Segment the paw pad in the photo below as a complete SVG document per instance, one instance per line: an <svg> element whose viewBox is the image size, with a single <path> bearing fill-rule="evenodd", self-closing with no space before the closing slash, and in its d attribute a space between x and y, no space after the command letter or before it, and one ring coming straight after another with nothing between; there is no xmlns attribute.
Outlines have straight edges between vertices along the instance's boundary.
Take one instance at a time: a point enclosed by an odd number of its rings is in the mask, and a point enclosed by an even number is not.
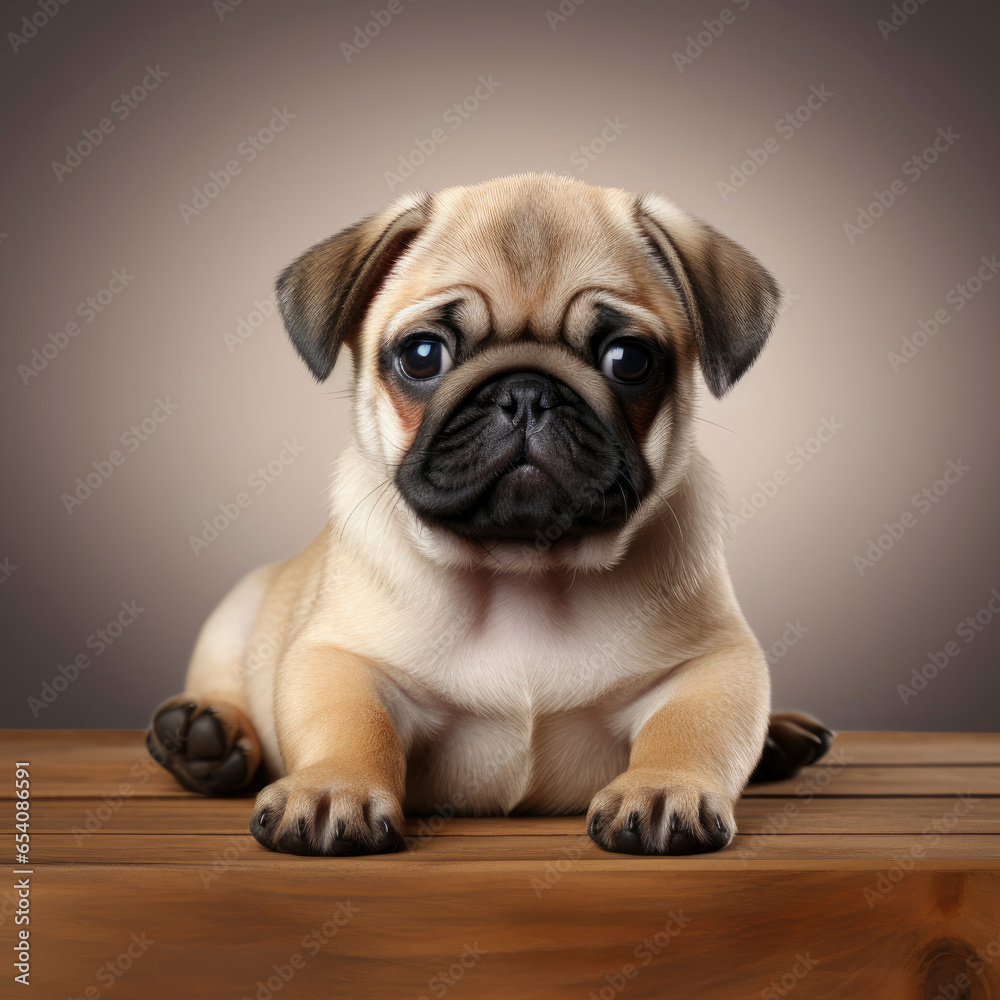
<svg viewBox="0 0 1000 1000"><path fill-rule="evenodd" d="M169 702L157 711L147 736L147 746L153 759L170 771L182 786L203 794L220 795L231 794L245 785L251 777L251 748L255 743L255 737L245 735L238 724L225 722L224 710L208 706L200 708L193 702Z"/></svg>

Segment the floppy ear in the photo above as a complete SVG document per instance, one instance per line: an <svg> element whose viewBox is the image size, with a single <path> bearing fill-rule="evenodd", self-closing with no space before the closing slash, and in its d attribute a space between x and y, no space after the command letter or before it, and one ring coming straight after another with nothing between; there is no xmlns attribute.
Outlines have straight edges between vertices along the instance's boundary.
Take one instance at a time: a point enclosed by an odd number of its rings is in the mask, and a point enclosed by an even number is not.
<svg viewBox="0 0 1000 1000"><path fill-rule="evenodd" d="M769 272L746 250L707 224L686 214L666 199L653 195L648 195L636 200L638 222L668 280L683 303L695 338L701 368L711 392L717 397L722 397L753 363L761 351L773 325L780 299L780 290Z"/></svg>
<svg viewBox="0 0 1000 1000"><path fill-rule="evenodd" d="M290 338L318 381L322 381L330 374L342 342L349 342L360 327L367 309L390 270L425 224L430 214L430 196L420 194L403 196L381 212L365 218L309 249L283 271L276 283L277 302Z"/></svg>

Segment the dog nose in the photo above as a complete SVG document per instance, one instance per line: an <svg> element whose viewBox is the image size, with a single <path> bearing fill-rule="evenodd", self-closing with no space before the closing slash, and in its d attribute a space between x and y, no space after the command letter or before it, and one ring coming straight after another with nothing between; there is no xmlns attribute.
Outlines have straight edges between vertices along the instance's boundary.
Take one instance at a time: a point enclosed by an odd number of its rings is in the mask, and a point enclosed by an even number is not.
<svg viewBox="0 0 1000 1000"><path fill-rule="evenodd" d="M560 404L559 393L551 380L534 373L519 373L503 380L497 387L495 403L508 417L512 425L520 427L529 432L536 425L542 421L544 413Z"/></svg>

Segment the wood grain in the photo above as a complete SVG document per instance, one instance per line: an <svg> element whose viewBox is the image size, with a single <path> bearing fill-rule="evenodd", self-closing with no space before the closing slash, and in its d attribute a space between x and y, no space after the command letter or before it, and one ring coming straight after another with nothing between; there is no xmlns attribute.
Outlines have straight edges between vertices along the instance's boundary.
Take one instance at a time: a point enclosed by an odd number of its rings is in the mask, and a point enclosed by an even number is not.
<svg viewBox="0 0 1000 1000"><path fill-rule="evenodd" d="M954 816L954 833L1000 834L1000 797L979 796L961 816L955 812L959 800L951 795L931 797L818 797L812 800L799 799L743 798L737 803L736 818L740 834L807 834L830 833L884 834L918 834L943 817ZM32 828L36 833L85 835L151 833L240 835L247 832L253 804L252 797L213 800L210 808L203 797L194 795L184 798L37 798L32 808ZM405 833L412 838L497 835L570 836L585 832L584 816L544 817L410 817ZM0 829L10 829L13 813L13 800L0 801Z"/></svg>
<svg viewBox="0 0 1000 1000"><path fill-rule="evenodd" d="M308 859L271 852L260 846L249 833L228 836L204 835L149 834L126 836L96 834L79 838L65 835L39 834L32 839L34 863L225 865L234 862L325 873L347 866L387 875L416 860L425 862L464 861L488 858L493 862L524 861L570 861L575 865L612 858L578 829L576 835L548 836L543 834L442 837L412 840L408 848L383 858L329 859ZM644 870L658 871L731 869L745 867L747 859L783 862L820 860L824 865L852 859L872 859L889 866L896 856L906 856L916 845L911 835L793 834L769 838L758 846L751 837L739 834L727 851L681 858L645 857L638 860ZM969 835L927 837L917 841L920 852L914 863L945 860L976 861L983 869L1000 868L995 835Z"/></svg>
<svg viewBox="0 0 1000 1000"><path fill-rule="evenodd" d="M710 1000L786 997L793 1000L983 998L1000 997L1000 735L840 733L832 756L791 781L752 788L737 806L739 836L725 852L687 858L639 858L602 853L586 836L583 817L409 818L407 850L375 858L311 859L269 853L247 835L252 795L215 801L185 792L147 758L139 732L0 732L7 775L14 760L31 761L32 987L17 996L137 1000L196 997L272 1000L343 997L404 1000L526 998L597 1000L671 997ZM13 880L0 881L0 945L10 954L15 934ZM13 781L0 782L0 832L6 840L14 822Z"/></svg>

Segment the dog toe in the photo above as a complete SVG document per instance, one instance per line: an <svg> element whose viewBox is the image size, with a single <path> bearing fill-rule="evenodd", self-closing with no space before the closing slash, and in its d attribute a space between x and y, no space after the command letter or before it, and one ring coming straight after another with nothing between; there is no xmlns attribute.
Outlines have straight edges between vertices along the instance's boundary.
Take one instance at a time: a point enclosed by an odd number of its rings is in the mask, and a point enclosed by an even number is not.
<svg viewBox="0 0 1000 1000"><path fill-rule="evenodd" d="M393 852L402 841L402 811L394 797L379 789L365 790L330 778L316 783L293 774L269 786L260 793L250 823L251 834L264 846L276 851L299 855L343 857Z"/></svg>
<svg viewBox="0 0 1000 1000"><path fill-rule="evenodd" d="M638 855L686 855L718 851L728 845L735 829L730 810L717 793L705 792L673 783L665 776L662 785L635 783L627 772L595 797L588 822L588 835L603 849L611 852Z"/></svg>
<svg viewBox="0 0 1000 1000"><path fill-rule="evenodd" d="M150 736L154 736L160 747L168 752L174 752L181 747L187 728L190 716L195 707L192 702L159 709L154 717Z"/></svg>
<svg viewBox="0 0 1000 1000"><path fill-rule="evenodd" d="M190 722L187 734L186 755L190 758L212 759L224 756L227 750L225 737L216 714L208 708Z"/></svg>
<svg viewBox="0 0 1000 1000"><path fill-rule="evenodd" d="M749 780L754 783L782 780L794 776L801 768L815 763L824 757L832 746L835 736L833 732L817 720L803 713L778 713L770 717L768 730L760 758Z"/></svg>

